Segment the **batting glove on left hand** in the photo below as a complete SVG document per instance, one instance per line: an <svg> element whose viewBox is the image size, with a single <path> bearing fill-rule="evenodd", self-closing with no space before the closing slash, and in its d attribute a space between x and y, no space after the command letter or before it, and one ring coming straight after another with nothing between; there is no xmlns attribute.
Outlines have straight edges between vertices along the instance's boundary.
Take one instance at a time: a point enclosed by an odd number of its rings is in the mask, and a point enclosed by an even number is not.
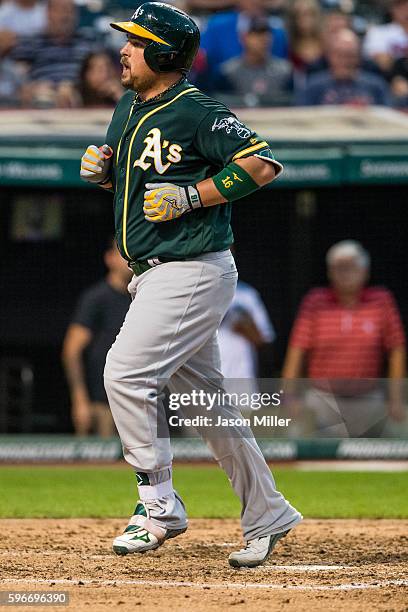
<svg viewBox="0 0 408 612"><path fill-rule="evenodd" d="M156 223L175 219L186 213L203 206L197 189L193 186L182 187L169 183L149 183L145 185L147 189L144 195L144 206L145 220Z"/></svg>

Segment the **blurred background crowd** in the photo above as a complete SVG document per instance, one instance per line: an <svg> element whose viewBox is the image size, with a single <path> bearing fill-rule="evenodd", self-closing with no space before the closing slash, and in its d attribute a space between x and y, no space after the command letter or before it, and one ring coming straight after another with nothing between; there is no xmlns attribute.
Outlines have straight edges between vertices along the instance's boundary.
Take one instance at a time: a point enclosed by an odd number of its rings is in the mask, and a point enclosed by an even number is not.
<svg viewBox="0 0 408 612"><path fill-rule="evenodd" d="M370 164L386 174L365 176L359 163L357 175L347 179L331 170L332 142L329 149L316 135L315 149L297 142L287 145L304 160L300 171L287 149L278 150L293 181L259 193L233 217L237 264L242 279L219 333L223 373L228 381L245 380L245 389L255 392L272 376L288 390L290 408L296 418L310 406L314 425L325 436L389 436L386 424L393 423L393 435L408 435L405 331L408 327L408 293L401 247L406 241L407 138L402 128L396 135L406 144L393 147L378 120L393 117L399 129L407 119L400 113L349 111L352 137L367 115L379 133L368 143ZM48 182L40 172L53 171L60 156L79 164L80 153L70 143L71 134L42 132L30 135L31 123L59 113L5 113L1 117L14 123L0 150L0 246L3 250L0 280L6 288L0 325L0 431L97 433L108 437L114 430L102 381L105 356L121 325L130 301L126 289L130 273L112 241L111 195L96 189L93 193L65 177L63 164L56 168L63 179ZM408 110L408 0L174 0L174 4L193 15L202 31L201 47L188 80L234 109L264 107L265 127L280 112L270 107L346 105L364 107L375 105ZM123 93L120 78L119 52L125 36L109 27L111 21L128 20L142 0L0 0L0 109L31 109L112 108ZM341 119L332 138L340 138L334 159L344 173L354 140L343 136ZM295 381L309 379L307 389L295 389ZM284 111L291 119L302 112ZM311 155L319 161L310 165Z"/></svg>
<svg viewBox="0 0 408 612"><path fill-rule="evenodd" d="M331 246L326 256L326 270L328 286L311 288L303 298L292 326L278 386L282 386L282 405L295 423L290 432L296 435L317 434L324 437L379 437L392 433L392 424L402 431L406 418L404 379L406 372L406 345L404 328L398 306L388 288L372 286L370 282L370 255L358 241L344 240ZM72 423L78 436L95 432L104 437L113 436L115 429L103 384L103 375L105 356L120 329L130 303L127 287L132 274L119 253L114 240L110 239L103 257L108 274L80 295L63 343L62 357L70 390ZM260 293L248 283L239 280L233 301L221 324L218 334L224 390L232 394L249 394L256 398L265 383L259 379L259 358L262 350L272 345L281 330L276 331ZM270 361L268 375L272 374Z"/></svg>
<svg viewBox="0 0 408 612"><path fill-rule="evenodd" d="M173 0L173 4L190 13L199 24L202 34L202 44L189 79L200 88L228 104L238 107L345 104L362 106L381 105L402 109L408 108L408 0ZM0 0L0 106L8 108L72 108L113 106L121 96L119 50L123 44L123 35L109 28L109 22L129 18L142 0Z"/></svg>

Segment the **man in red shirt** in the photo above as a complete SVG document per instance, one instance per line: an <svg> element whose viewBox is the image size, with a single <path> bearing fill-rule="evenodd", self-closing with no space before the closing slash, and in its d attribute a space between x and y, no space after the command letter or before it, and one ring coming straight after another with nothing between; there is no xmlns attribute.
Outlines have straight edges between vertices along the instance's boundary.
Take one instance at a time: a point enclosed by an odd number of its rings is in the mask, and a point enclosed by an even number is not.
<svg viewBox="0 0 408 612"><path fill-rule="evenodd" d="M304 298L293 327L283 369L283 379L295 379L305 375L314 381L305 396L305 405L315 413L316 421L321 434L339 436L357 436L378 435L383 427L386 415L384 396L377 380L383 376L384 356L388 362L389 393L388 414L392 419L399 421L404 419L401 389L402 381L405 375L405 337L399 313L392 294L383 287L366 287L369 274L370 259L368 254L358 242L348 240L332 245L327 254L328 277L331 287L311 289Z"/></svg>

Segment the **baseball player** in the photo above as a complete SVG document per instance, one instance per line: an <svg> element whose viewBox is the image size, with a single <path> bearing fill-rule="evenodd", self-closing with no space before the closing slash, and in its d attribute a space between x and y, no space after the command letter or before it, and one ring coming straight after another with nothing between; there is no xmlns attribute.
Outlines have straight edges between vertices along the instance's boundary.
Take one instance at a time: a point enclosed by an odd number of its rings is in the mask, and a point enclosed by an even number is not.
<svg viewBox="0 0 408 612"><path fill-rule="evenodd" d="M184 504L172 485L172 457L169 437L157 437L157 423L163 419L162 393L166 385L172 393L184 393L196 388L211 393L217 389L214 381L222 379L216 333L232 299L237 281L235 264L229 248L233 241L230 223L231 203L253 192L276 177L283 168L274 158L268 144L242 123L226 107L205 95L187 81L186 77L199 47L200 36L197 26L187 14L167 4L148 2L139 7L129 21L110 24L127 35L127 39L121 51L122 83L128 90L117 105L103 147L89 146L81 161L81 177L113 191L117 243L134 274L129 286L132 302L121 330L107 356L104 379L111 410L121 439L125 458L136 472L139 500L125 532L114 540L113 549L117 554L140 553L154 549L187 529L187 519ZM212 435L210 428L199 429L217 461L225 471L242 503L242 527L246 546L228 557L231 567L257 566L266 560L279 539L301 521L301 516L276 489L274 479L249 429L236 424L223 437ZM217 407L224 417L233 419L241 414L233 404ZM193 408L186 406L182 410L187 418Z"/></svg>

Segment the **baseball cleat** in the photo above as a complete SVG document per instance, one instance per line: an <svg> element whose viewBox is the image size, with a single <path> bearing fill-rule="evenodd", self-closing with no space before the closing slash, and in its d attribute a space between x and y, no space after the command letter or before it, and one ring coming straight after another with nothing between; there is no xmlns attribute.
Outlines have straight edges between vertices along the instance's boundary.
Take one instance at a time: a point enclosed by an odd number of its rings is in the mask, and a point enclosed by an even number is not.
<svg viewBox="0 0 408 612"><path fill-rule="evenodd" d="M278 541L289 533L290 529L286 531L254 539L247 542L245 548L235 552L231 553L228 559L230 566L235 568L246 567L257 567L266 561L269 557Z"/></svg>
<svg viewBox="0 0 408 612"><path fill-rule="evenodd" d="M113 546L113 550L116 554L124 556L131 553L144 553L150 550L154 550L160 546L167 540L175 537L185 532L188 526L180 529L165 529L158 526L153 523L150 518L148 509L144 503L139 501L136 507L135 513L131 518L123 534L114 539Z"/></svg>

